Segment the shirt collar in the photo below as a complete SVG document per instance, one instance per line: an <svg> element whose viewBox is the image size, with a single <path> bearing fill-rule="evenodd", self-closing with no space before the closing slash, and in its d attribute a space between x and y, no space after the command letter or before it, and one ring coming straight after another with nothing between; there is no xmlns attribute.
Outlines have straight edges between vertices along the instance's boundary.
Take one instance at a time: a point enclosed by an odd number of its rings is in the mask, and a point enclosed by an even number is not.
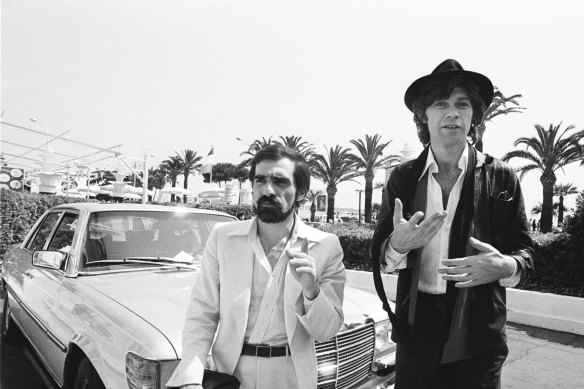
<svg viewBox="0 0 584 389"><path fill-rule="evenodd" d="M253 218L253 221L249 230L248 237L248 242L254 242L258 237L257 233L258 227L258 221L257 216ZM290 242L294 242L297 239L300 220L295 213L294 218L293 230L289 240Z"/></svg>
<svg viewBox="0 0 584 389"><path fill-rule="evenodd" d="M438 172L438 166L433 155L432 150L430 146L427 157L425 165L418 180L419 182L426 173L426 172L433 173ZM469 149L468 142L465 142L465 146L461 156L458 162L458 167L462 170L461 174L465 174L467 168L469 153Z"/></svg>

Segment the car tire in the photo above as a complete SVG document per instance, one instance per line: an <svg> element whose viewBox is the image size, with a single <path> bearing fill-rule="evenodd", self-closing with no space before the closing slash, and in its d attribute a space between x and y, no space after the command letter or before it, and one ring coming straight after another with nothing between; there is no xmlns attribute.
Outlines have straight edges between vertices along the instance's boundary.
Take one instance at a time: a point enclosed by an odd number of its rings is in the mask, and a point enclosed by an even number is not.
<svg viewBox="0 0 584 389"><path fill-rule="evenodd" d="M18 344L22 338L21 334L14 321L10 314L11 310L9 302L9 297L7 293L4 293L4 300L3 305L2 316L0 326L0 332L2 337L6 343L13 345Z"/></svg>
<svg viewBox="0 0 584 389"><path fill-rule="evenodd" d="M75 377L73 389L105 389L105 386L99 376L97 372L89 360L85 356L80 363Z"/></svg>

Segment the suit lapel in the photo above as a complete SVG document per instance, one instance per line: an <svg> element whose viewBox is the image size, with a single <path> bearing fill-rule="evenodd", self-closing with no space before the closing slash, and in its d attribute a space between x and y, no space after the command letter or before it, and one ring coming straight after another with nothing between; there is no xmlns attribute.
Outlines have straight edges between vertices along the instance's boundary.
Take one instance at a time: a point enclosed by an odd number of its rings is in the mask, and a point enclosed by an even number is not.
<svg viewBox="0 0 584 389"><path fill-rule="evenodd" d="M298 305L303 304L302 290L300 285L294 278L290 272L290 268L286 264L284 294L285 310L285 324L289 342L292 342L297 324L297 320L296 311L302 311L303 307ZM297 229L296 240L292 243L290 247L292 251L301 249L303 238L308 239L308 253L312 253L314 248L319 242L319 236L316 236L307 225L297 218L296 223L298 223Z"/></svg>
<svg viewBox="0 0 584 389"><path fill-rule="evenodd" d="M253 270L254 253L252 248L248 241L248 235L233 235L228 238L232 241L232 245L225 250L225 260L230 262L225 266L226 272L226 279L229 285L223 286L228 290L230 290L231 310L238 334L243 339L248 319L248 315L251 296L251 289Z"/></svg>

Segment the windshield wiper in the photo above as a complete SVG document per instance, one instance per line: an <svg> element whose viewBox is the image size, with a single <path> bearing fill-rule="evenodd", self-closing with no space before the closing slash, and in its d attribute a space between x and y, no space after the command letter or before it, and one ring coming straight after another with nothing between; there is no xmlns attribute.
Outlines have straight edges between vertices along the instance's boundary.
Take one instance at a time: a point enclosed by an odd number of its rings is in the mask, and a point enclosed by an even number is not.
<svg viewBox="0 0 584 389"><path fill-rule="evenodd" d="M131 263L146 264L166 264L187 265L191 265L192 261L187 262L167 257L135 257L126 257L121 260L107 260L91 261L86 263L85 266L88 267L100 265L115 264Z"/></svg>

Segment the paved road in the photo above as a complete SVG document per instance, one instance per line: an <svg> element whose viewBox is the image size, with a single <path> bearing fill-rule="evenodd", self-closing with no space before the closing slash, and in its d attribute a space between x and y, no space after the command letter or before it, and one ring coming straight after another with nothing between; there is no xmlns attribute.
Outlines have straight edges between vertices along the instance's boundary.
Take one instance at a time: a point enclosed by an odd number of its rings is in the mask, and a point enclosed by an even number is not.
<svg viewBox="0 0 584 389"><path fill-rule="evenodd" d="M584 336L552 331L538 328L510 323L507 330L510 353L503 369L503 389L577 389L584 388ZM30 347L25 342L17 347L0 342L0 389L19 389L23 388L38 389L55 389L55 388L35 357Z"/></svg>
<svg viewBox="0 0 584 389"><path fill-rule="evenodd" d="M546 389L579 389L584 388L584 336L580 336L562 332L558 332L527 326L509 323L507 328L508 344L510 352L503 369L503 389L525 389L529 388Z"/></svg>
<svg viewBox="0 0 584 389"><path fill-rule="evenodd" d="M34 354L31 347L24 341L19 345L15 346L6 344L3 339L0 342L0 389L54 389L56 388Z"/></svg>

